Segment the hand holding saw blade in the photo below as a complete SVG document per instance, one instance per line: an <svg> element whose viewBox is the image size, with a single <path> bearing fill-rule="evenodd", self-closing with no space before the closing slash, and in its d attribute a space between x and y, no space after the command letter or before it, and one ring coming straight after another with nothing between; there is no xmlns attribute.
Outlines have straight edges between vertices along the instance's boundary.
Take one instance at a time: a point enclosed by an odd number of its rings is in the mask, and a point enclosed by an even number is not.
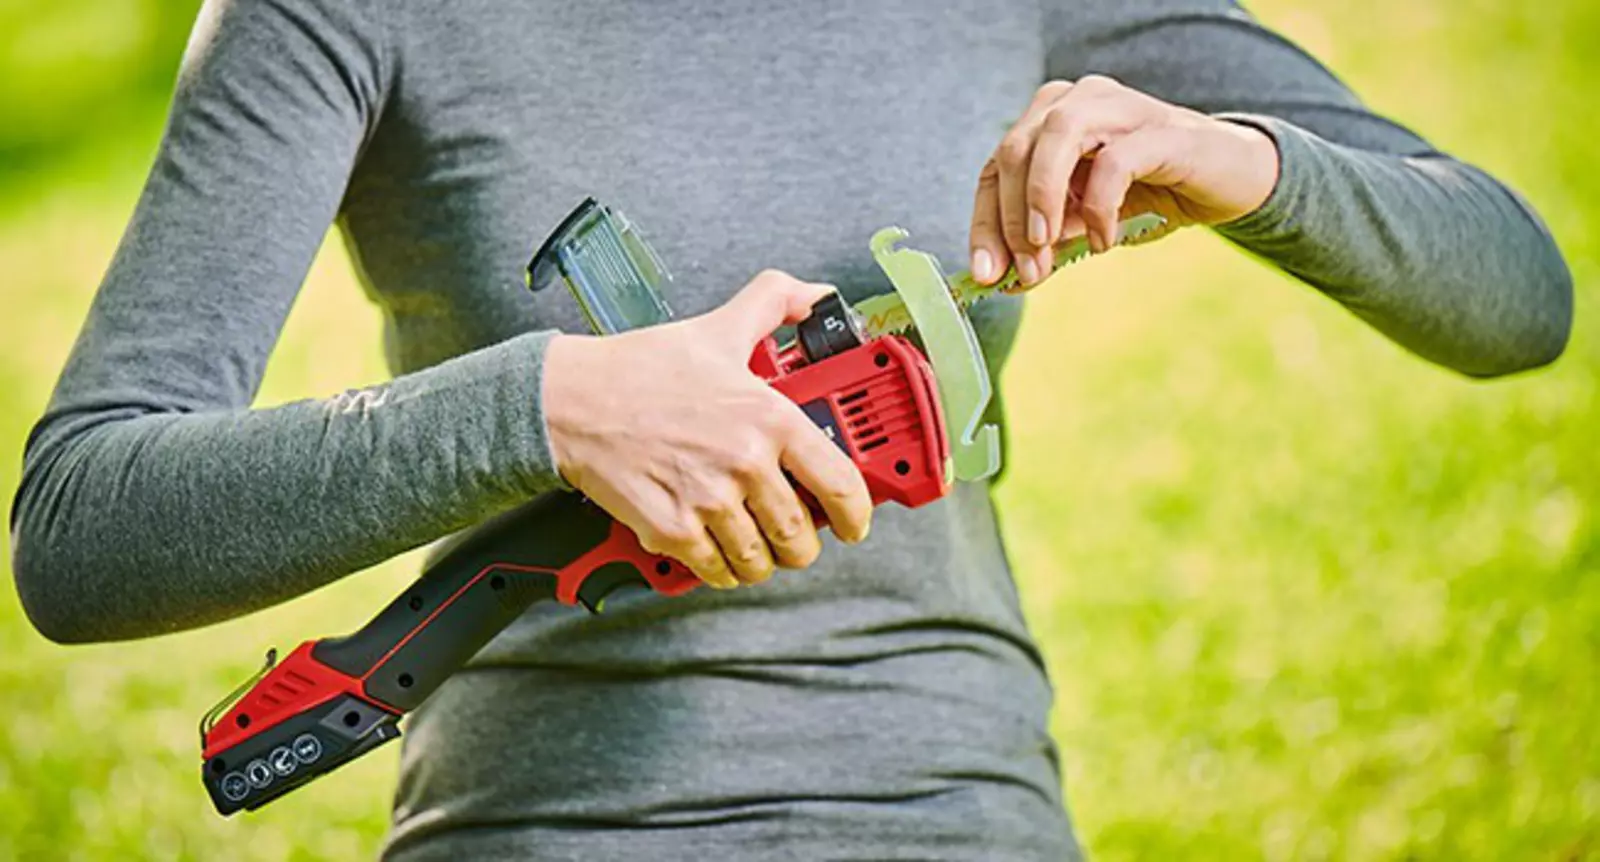
<svg viewBox="0 0 1600 862"><path fill-rule="evenodd" d="M909 234L897 226L877 231L870 243L875 258L894 286L894 291L859 302L854 307L865 331L875 336L918 329L937 378L945 415L956 481L969 481L987 477L998 471L1000 458L998 429L981 421L993 394L991 380L975 333L964 312L977 302L1015 289L1020 282L1013 267L992 285L982 285L966 270L946 280L936 258L926 253L895 246ZM1135 243L1166 223L1160 215L1142 214L1121 222L1119 244ZM1056 248L1052 273L1089 255L1087 237L1079 237Z"/></svg>

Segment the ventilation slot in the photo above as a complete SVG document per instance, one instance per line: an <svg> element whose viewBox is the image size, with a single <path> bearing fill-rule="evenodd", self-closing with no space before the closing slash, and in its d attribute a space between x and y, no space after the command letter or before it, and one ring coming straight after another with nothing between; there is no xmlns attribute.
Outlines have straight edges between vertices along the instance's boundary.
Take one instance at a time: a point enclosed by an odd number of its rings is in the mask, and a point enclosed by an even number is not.
<svg viewBox="0 0 1600 862"><path fill-rule="evenodd" d="M271 687L261 694L261 700L269 706L275 707L291 702L314 685L314 681L298 673L291 671L274 681Z"/></svg>
<svg viewBox="0 0 1600 862"><path fill-rule="evenodd" d="M904 387L902 378L894 372L887 372L869 379L859 388L837 399L846 436L855 450L864 453L883 447L906 435L918 433L914 402Z"/></svg>

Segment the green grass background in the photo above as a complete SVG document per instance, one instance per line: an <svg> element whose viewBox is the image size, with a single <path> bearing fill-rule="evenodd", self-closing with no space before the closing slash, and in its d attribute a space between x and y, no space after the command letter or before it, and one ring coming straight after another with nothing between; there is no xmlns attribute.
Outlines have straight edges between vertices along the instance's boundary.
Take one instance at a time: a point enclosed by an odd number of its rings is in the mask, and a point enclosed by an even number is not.
<svg viewBox="0 0 1600 862"><path fill-rule="evenodd" d="M1059 691L1054 721L1079 831L1098 859L1600 859L1600 325L1590 307L1600 275L1600 119L1596 119L1600 6L1592 0L1259 3L1251 8L1321 56L1373 104L1509 181L1540 207L1566 251L1579 284L1579 325L1568 355L1553 369L1490 384L1468 382L1402 353L1328 301L1199 231L1079 266L1038 293L1006 381L1015 448L1001 499L1031 621L1047 652ZM11 590L0 588L0 859L345 859L372 855L381 839L397 751L389 749L254 816L224 822L213 815L197 781L196 718L254 668L264 647L353 627L412 575L416 560L402 559L275 610L197 632L130 644L59 648L31 631ZM14 488L24 435L41 408L134 200L153 148L193 1L0 2L0 487ZM273 361L261 403L329 393L382 378L377 323L334 242L316 264Z"/></svg>

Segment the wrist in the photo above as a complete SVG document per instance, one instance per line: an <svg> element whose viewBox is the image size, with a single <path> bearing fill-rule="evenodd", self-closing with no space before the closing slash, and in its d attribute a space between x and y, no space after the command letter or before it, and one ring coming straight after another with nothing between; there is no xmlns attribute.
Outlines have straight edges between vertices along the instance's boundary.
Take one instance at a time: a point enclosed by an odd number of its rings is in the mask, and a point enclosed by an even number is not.
<svg viewBox="0 0 1600 862"><path fill-rule="evenodd" d="M1237 206L1224 222L1235 221L1257 213L1271 197L1277 185L1281 168L1281 156L1275 139L1264 130L1252 124L1239 122L1228 118L1217 120L1228 135L1234 158L1230 160L1237 185Z"/></svg>
<svg viewBox="0 0 1600 862"><path fill-rule="evenodd" d="M589 361L589 342L597 341L594 337L565 334L558 334L551 339L546 348L541 379L539 408L544 421L553 470L568 484L578 487L578 470L571 453L574 432L582 427L581 415L584 399L583 380L592 377L584 368Z"/></svg>
<svg viewBox="0 0 1600 862"><path fill-rule="evenodd" d="M1281 155L1275 138L1259 126L1230 117L1214 118L1226 133L1233 157L1230 161L1237 182L1238 196L1235 211L1219 223L1237 221L1257 213L1271 197L1277 186L1281 170Z"/></svg>

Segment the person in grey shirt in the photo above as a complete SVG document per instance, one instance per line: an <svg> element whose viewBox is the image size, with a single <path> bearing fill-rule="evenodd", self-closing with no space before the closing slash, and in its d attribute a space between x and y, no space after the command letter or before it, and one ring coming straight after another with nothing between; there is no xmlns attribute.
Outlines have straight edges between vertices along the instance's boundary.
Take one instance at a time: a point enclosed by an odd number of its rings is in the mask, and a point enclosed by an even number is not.
<svg viewBox="0 0 1600 862"><path fill-rule="evenodd" d="M716 587L678 599L620 593L598 619L550 605L530 609L411 718L386 856L395 859L883 859L1058 860L1077 856L1046 721L1053 691L1022 616L986 485L966 485L926 509L865 511L859 479L742 367L750 341L834 284L852 301L888 289L865 249L876 228L902 223L922 247L992 278L1012 261L1030 283L1050 242L1083 232L1104 249L1118 214L1156 208L1178 224L1203 224L1306 281L1420 356L1477 377L1544 365L1562 352L1571 322L1571 278L1552 239L1525 202L1491 178L1371 111L1308 55L1225 0L982 0L859 2L212 0L202 10L182 66L169 123L140 201L45 414L30 437L12 519L16 584L31 620L61 643L137 638L199 626L282 602L555 488L577 486ZM393 381L364 391L252 410L261 372L321 238L335 222L383 315ZM565 295L524 290L519 273L534 242L589 194L628 210L676 272L677 324L594 339ZM1002 367L1026 300L1010 295L973 311L992 369ZM780 465L821 494L848 544L820 538L796 510Z"/></svg>

